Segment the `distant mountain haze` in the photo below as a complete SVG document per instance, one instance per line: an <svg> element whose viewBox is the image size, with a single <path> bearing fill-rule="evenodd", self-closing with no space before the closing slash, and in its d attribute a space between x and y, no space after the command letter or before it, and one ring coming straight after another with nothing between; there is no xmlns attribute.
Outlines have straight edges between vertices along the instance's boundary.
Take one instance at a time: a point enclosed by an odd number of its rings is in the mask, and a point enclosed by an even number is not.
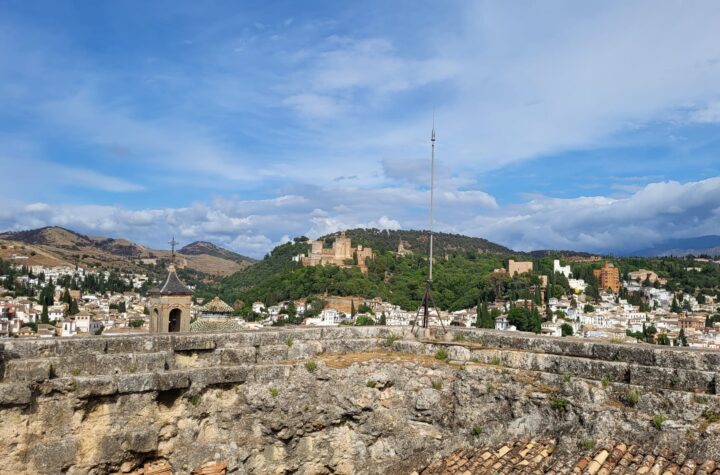
<svg viewBox="0 0 720 475"><path fill-rule="evenodd" d="M27 265L46 265L77 264L89 267L97 267L121 270L127 272L141 272L144 268L140 265L141 259L170 259L172 251L151 249L128 240L84 235L68 229L54 226L22 231L0 233L0 240L25 245L29 257ZM176 252L183 258L183 263L187 268L209 276L226 276L242 270L252 264L255 260L220 247L209 242L197 241L182 248ZM11 249L6 249L0 254L0 258L9 258Z"/></svg>

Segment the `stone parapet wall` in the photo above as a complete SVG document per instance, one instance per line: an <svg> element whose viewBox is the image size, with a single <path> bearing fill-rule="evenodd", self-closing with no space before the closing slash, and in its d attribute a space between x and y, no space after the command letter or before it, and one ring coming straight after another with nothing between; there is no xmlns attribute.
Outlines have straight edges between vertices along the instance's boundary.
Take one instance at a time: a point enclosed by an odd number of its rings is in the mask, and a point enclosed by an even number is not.
<svg viewBox="0 0 720 475"><path fill-rule="evenodd" d="M424 466L434 454L448 453L461 447L505 442L503 437L550 436L562 441L567 451L589 436L609 442L629 434L643 446L658 444L680 452L720 454L720 399L716 396L718 352L599 342L485 330L451 329L442 336L413 334L409 328L387 327L273 328L243 332L48 339L13 339L0 342L0 459L5 461L0 473L126 473L156 458L171 462L175 474L188 473L196 466L217 459L229 465L230 473L406 473ZM657 414L671 418L661 431L652 424Z"/></svg>

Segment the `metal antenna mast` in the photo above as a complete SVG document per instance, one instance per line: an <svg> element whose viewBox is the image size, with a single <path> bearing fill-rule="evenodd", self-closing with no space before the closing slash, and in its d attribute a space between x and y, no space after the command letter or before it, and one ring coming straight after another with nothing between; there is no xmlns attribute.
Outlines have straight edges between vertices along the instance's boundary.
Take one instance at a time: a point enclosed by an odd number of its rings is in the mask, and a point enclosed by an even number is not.
<svg viewBox="0 0 720 475"><path fill-rule="evenodd" d="M430 218L429 241L429 262L428 277L421 307L418 310L413 326L418 325L423 328L428 328L430 325L430 308L434 309L437 317L444 331L445 329L444 324L441 318L432 296L433 265L434 229L434 190L435 168L435 143L436 139L434 119L434 111L433 113L433 125L431 135L431 175L430 198ZM422 311L422 321L418 322Z"/></svg>
<svg viewBox="0 0 720 475"><path fill-rule="evenodd" d="M435 136L434 113L433 111L433 123L431 135L431 177L430 200L430 227L429 231L430 237L429 260L429 265L428 282L432 282L433 278L432 274L433 268L433 237L434 215L434 189L435 167L435 142L436 138Z"/></svg>

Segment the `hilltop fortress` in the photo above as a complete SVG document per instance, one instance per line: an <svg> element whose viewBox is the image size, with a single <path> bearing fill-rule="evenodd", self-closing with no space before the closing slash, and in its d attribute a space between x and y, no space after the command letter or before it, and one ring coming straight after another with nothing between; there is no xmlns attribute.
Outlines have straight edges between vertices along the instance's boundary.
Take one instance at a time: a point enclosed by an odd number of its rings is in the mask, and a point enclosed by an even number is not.
<svg viewBox="0 0 720 475"><path fill-rule="evenodd" d="M301 262L304 266L333 265L344 267L358 266L363 273L367 273L368 270L366 261L373 258L373 252L372 248L362 246L352 247L351 239L342 232L334 240L331 248L326 248L323 241L317 240L309 241L310 248L309 255L301 257Z"/></svg>
<svg viewBox="0 0 720 475"><path fill-rule="evenodd" d="M335 327L244 332L56 339L21 339L5 341L0 345L0 472L18 474L160 474L221 473L373 474L614 473L714 474L720 455L720 402L717 393L720 352L551 338L473 329L417 337L406 327Z"/></svg>

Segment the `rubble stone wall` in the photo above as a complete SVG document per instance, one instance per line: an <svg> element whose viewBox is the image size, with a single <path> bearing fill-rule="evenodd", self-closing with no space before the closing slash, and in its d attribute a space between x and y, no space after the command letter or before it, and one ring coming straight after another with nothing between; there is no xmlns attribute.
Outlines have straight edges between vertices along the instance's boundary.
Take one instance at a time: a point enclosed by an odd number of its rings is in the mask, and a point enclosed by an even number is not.
<svg viewBox="0 0 720 475"><path fill-rule="evenodd" d="M459 448L492 445L518 437L551 437L559 441L557 453L574 453L591 444L620 441L720 459L720 400L716 395L720 352L615 344L570 338L545 338L526 334L477 330L452 330L441 336L415 336L406 328L378 327L330 327L221 333L50 339L11 339L0 344L0 473L95 474L131 472L149 460L166 459L178 475L214 459L227 463L230 473L410 473Z"/></svg>

